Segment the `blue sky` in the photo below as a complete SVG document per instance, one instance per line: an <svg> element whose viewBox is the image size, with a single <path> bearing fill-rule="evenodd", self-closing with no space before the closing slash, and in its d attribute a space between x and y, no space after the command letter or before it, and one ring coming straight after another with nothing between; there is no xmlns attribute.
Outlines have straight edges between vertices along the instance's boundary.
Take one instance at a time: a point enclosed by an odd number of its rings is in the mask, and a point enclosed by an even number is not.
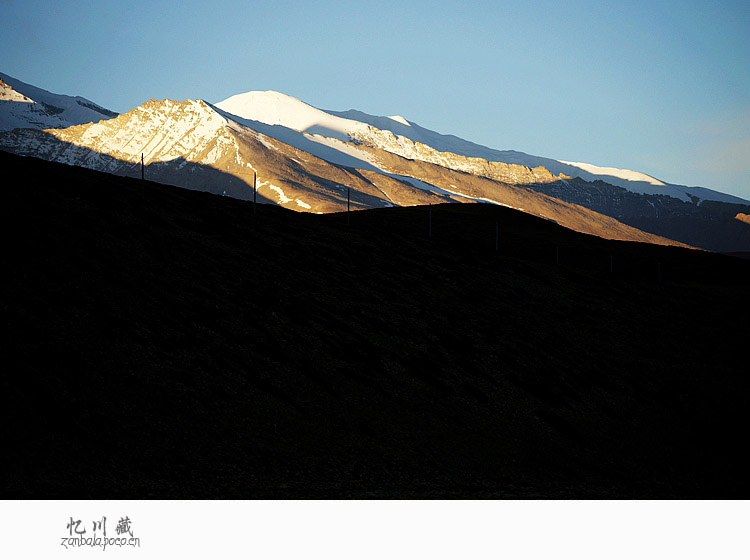
<svg viewBox="0 0 750 560"><path fill-rule="evenodd" d="M639 170L671 183L703 186L750 198L750 2L692 1L454 2L450 1L310 2L269 1L217 2L144 2L0 0L0 71L53 92L80 95L122 113L152 98L202 98L214 103L244 91L274 89L324 109L344 110L354 108L377 115L399 114L426 127L500 149L513 149L548 157Z"/></svg>

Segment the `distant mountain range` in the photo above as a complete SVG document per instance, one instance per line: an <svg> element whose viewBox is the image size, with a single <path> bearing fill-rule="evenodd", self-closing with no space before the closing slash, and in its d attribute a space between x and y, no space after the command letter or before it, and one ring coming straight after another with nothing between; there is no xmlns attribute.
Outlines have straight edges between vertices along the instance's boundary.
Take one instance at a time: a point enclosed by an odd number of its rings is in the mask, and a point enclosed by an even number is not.
<svg viewBox="0 0 750 560"><path fill-rule="evenodd" d="M670 184L640 172L544 158L513 151L500 151L429 130L398 116L379 117L356 111L324 111L278 92L253 92L237 95L213 105L201 100L148 102L121 116L83 98L53 94L0 73L0 150L139 178L142 153L148 179L248 200L255 184L260 202L278 204L294 210L324 213L359 209L447 202L491 202L547 218L575 230L608 238L667 244L686 244L716 251L750 251L750 226L736 216L750 214L749 201L710 189Z"/></svg>
<svg viewBox="0 0 750 560"><path fill-rule="evenodd" d="M525 182L547 181L552 176L579 177L588 181L602 180L636 193L667 195L684 201L699 200L713 200L747 204L746 200L713 190L665 183L641 172L589 164L568 162L535 156L516 151L500 151L476 144L452 135L445 135L426 129L399 116L378 117L354 110L340 112L320 110L294 98L277 92L267 91L236 95L216 104L217 107L233 115L271 125L278 125L318 137L314 141L331 146L345 154L350 152L335 139L347 142L356 141L366 145L382 148L405 157L427 161L477 174L487 174L487 162L500 162L531 168L543 167L546 171L530 176L517 176L513 178Z"/></svg>

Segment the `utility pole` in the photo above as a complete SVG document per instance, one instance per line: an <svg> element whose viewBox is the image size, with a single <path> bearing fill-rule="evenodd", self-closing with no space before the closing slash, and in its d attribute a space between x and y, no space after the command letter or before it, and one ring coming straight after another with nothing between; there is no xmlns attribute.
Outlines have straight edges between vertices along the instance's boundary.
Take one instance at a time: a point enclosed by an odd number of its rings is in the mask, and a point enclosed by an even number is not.
<svg viewBox="0 0 750 560"><path fill-rule="evenodd" d="M145 198L145 183L144 162L144 155L142 152L141 157L141 169L142 189L142 198Z"/></svg>
<svg viewBox="0 0 750 560"><path fill-rule="evenodd" d="M257 174L255 170L253 168L253 215L256 215L257 191Z"/></svg>
<svg viewBox="0 0 750 560"><path fill-rule="evenodd" d="M431 221L432 223L431 216L431 203L429 203L428 214L428 237L432 237L432 232Z"/></svg>
<svg viewBox="0 0 750 560"><path fill-rule="evenodd" d="M347 188L347 225L350 225L350 188Z"/></svg>

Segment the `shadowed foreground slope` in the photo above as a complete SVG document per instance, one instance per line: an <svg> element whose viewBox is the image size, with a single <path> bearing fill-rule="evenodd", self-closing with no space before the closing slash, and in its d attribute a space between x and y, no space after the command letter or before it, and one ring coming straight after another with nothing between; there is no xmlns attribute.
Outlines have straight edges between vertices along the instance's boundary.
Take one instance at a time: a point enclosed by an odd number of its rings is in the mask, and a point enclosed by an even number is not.
<svg viewBox="0 0 750 560"><path fill-rule="evenodd" d="M353 213L349 228L344 215L315 216L262 205L254 219L250 203L150 183L143 201L139 181L0 153L5 177L21 174L22 182L3 186L2 308L5 321L2 442L5 456L1 498L577 497L749 497L744 457L748 393L746 346L750 261L692 250L601 240L508 209L485 205L448 205L432 207L432 238L428 237L428 207L398 208ZM495 251L495 222L499 223L499 251Z"/></svg>

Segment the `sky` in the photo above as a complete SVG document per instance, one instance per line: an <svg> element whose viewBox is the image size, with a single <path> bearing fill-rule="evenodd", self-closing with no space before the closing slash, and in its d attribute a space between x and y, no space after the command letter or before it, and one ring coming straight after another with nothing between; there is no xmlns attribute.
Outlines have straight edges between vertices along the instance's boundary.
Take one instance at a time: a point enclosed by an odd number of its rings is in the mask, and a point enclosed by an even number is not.
<svg viewBox="0 0 750 560"><path fill-rule="evenodd" d="M326 110L356 109L375 115L400 115L427 128L502 150L511 149L551 158L642 171L666 182L707 187L750 200L750 1L553 1L483 2L384 0L378 2L204 1L0 0L0 72L55 93L80 95L117 112L125 112L150 99L204 99L214 104L232 95L254 90L277 90Z"/></svg>

